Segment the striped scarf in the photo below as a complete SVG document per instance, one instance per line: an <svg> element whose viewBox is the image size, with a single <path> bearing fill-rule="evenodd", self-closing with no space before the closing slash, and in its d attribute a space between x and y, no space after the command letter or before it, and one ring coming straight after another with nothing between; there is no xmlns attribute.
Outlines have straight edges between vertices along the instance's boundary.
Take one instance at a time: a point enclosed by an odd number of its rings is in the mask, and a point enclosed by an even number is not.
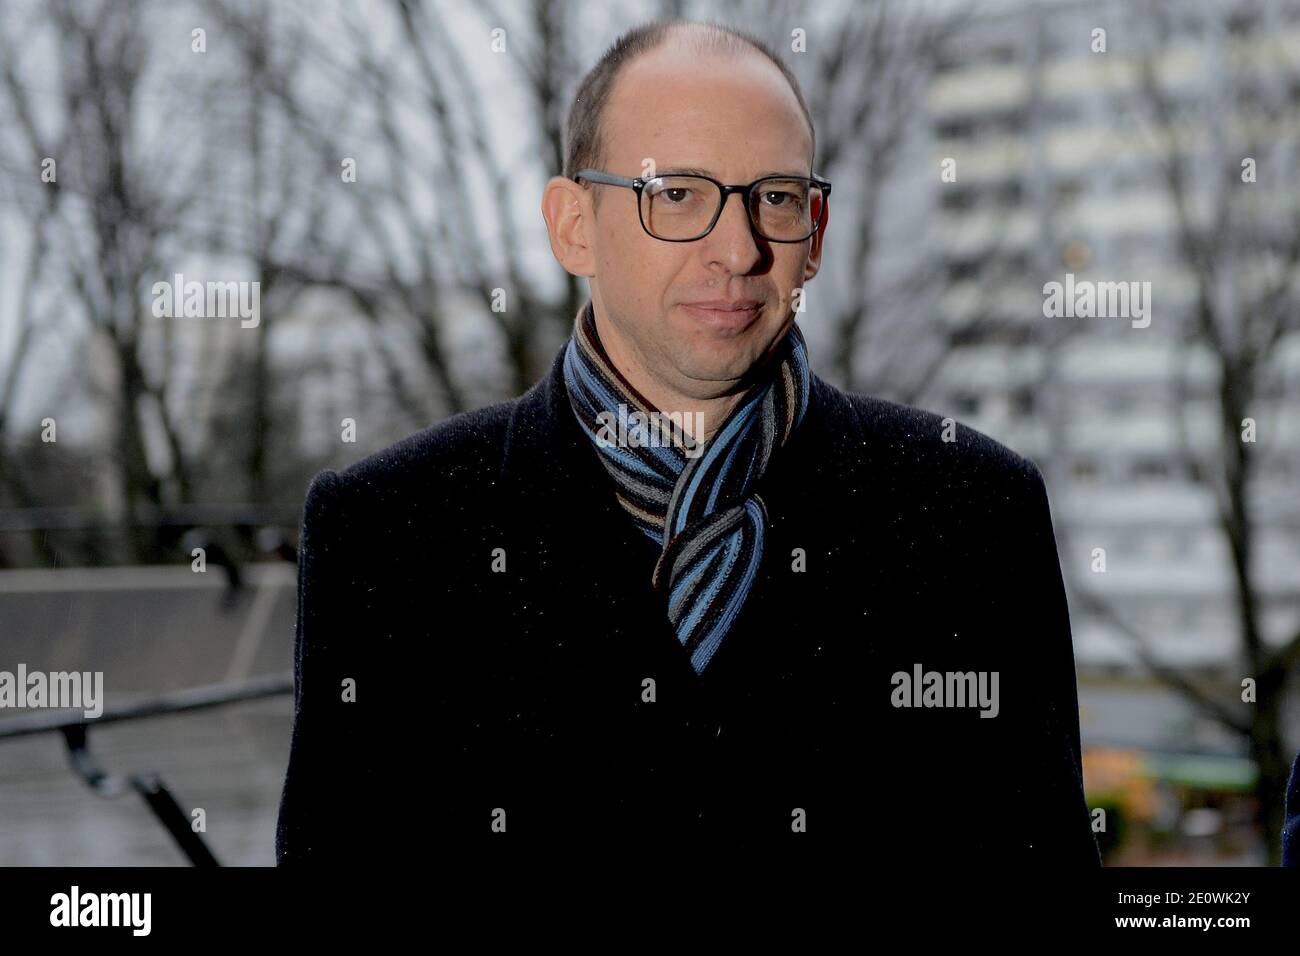
<svg viewBox="0 0 1300 956"><path fill-rule="evenodd" d="M785 444L802 420L809 401L810 381L805 340L796 324L791 326L763 380L750 387L709 441L699 444L645 400L613 365L598 339L592 303L588 302L579 313L564 356L563 369L571 406L615 484L616 498L641 530L662 548L651 583L667 604L668 617L697 674L702 674L749 594L761 562L767 516L766 505L753 490L777 448Z"/></svg>

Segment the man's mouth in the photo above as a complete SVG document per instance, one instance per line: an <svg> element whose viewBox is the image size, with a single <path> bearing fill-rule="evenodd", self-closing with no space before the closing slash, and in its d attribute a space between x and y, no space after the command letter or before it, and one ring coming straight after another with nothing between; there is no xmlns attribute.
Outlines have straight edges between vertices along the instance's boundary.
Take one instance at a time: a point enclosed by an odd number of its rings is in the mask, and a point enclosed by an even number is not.
<svg viewBox="0 0 1300 956"><path fill-rule="evenodd" d="M739 332L749 327L757 318L763 307L762 302L757 300L709 300L681 304L682 309L691 317L714 329L725 331Z"/></svg>

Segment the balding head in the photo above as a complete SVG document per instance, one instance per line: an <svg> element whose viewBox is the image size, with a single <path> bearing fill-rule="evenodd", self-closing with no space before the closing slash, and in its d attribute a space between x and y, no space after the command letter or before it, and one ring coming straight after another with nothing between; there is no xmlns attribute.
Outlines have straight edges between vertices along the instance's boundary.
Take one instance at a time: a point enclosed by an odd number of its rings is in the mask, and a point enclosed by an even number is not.
<svg viewBox="0 0 1300 956"><path fill-rule="evenodd" d="M619 80L635 60L654 51L685 57L695 61L728 57L757 57L779 72L806 124L809 143L809 168L811 172L815 152L815 128L797 78L771 47L750 33L720 24L681 20L649 22L626 32L615 41L580 83L569 112L566 131L564 177L573 178L582 168L601 168L606 156L605 115Z"/></svg>

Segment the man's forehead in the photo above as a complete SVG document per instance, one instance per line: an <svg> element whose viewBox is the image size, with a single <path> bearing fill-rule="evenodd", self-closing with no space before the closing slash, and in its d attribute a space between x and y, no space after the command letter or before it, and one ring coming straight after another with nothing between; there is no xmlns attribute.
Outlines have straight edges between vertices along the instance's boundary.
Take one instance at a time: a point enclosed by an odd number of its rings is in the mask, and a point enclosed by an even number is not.
<svg viewBox="0 0 1300 956"><path fill-rule="evenodd" d="M763 166L757 173L806 173L811 145L806 119L790 86L778 68L759 53L693 52L675 44L650 51L626 66L617 80L602 118L605 155L627 161L654 158L658 172L695 170L717 177L742 157L747 167Z"/></svg>

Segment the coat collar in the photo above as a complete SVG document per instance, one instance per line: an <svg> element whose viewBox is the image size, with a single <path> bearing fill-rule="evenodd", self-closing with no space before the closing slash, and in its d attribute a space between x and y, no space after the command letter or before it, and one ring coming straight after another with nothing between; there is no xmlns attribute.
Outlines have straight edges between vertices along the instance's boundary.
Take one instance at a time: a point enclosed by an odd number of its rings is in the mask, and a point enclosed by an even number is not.
<svg viewBox="0 0 1300 956"><path fill-rule="evenodd" d="M501 475L510 488L530 488L530 496L543 496L554 505L580 504L585 508L597 508L602 515L623 514L612 493L612 483L570 406L563 370L566 343L555 355L547 375L516 401L509 425ZM842 417L851 412L845 395L810 371L810 395L804 421L774 459L772 467L796 465L805 455L826 451L830 443L844 439ZM591 495L598 489L606 494ZM837 427L831 419L841 419Z"/></svg>
<svg viewBox="0 0 1300 956"><path fill-rule="evenodd" d="M545 378L536 384L515 403L508 428L502 466L503 485L518 495L517 503L529 510L535 507L563 515L571 508L581 508L587 522L604 525L621 511L614 496L611 482L570 407L563 371L565 347L557 353Z"/></svg>

